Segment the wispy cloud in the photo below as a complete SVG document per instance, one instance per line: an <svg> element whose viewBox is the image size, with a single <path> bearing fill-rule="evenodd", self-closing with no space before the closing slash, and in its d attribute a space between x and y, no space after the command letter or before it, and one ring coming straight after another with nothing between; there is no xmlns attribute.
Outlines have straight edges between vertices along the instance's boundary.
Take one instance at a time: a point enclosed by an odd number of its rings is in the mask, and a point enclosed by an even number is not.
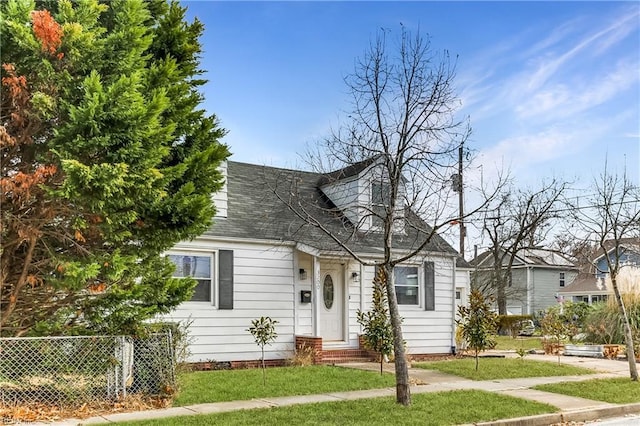
<svg viewBox="0 0 640 426"><path fill-rule="evenodd" d="M627 58L618 58L617 64L598 57L615 48L633 32L638 32L640 25L640 9L625 7L603 23L602 17L577 17L557 26L548 36L528 47L531 42L531 34L538 35L547 29L526 29L498 47L482 52L470 61L473 65L461 78L463 103L476 119L482 119L491 115L514 111L522 118L546 114L557 117L556 112L566 117L568 112L575 113L586 110L608 100L638 81L638 56L636 52L624 52Z"/></svg>
<svg viewBox="0 0 640 426"><path fill-rule="evenodd" d="M614 18L612 22L602 28L595 28L595 32L587 33L579 39L571 46L559 55L549 57L543 56L537 58L538 64L537 68L530 77L527 89L531 90L535 90L541 87L558 72L560 71L562 67L582 53L595 53L602 55L630 34L633 30L638 28L638 11L625 8L623 12ZM558 39L558 43L562 40Z"/></svg>
<svg viewBox="0 0 640 426"><path fill-rule="evenodd" d="M589 75L589 81L583 81L587 78L578 79L548 86L532 94L530 98L517 106L515 110L519 117L523 119L538 117L554 120L583 112L602 104L625 92L640 80L640 75L638 71L640 64L634 59L627 59L619 62L615 68L596 74Z"/></svg>

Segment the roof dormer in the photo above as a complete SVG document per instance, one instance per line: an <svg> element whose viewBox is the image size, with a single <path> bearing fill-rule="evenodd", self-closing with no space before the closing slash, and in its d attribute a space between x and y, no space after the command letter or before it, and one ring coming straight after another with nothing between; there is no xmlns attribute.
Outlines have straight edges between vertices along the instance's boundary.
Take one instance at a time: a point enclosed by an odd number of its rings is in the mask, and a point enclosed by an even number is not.
<svg viewBox="0 0 640 426"><path fill-rule="evenodd" d="M320 183L320 189L329 199L344 215L352 224L362 231L381 231L383 220L387 213L387 209L390 204L391 184L380 156L364 161L325 175ZM394 232L404 232L404 185L401 183L395 204L394 219Z"/></svg>

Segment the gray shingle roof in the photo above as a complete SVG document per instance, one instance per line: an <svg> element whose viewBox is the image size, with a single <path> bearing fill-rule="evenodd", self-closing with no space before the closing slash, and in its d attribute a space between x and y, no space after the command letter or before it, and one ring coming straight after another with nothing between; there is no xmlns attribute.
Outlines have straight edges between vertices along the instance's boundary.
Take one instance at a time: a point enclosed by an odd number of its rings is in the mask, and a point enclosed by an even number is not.
<svg viewBox="0 0 640 426"><path fill-rule="evenodd" d="M204 235L220 237L258 239L302 243L322 251L332 251L343 252L339 245L318 227L310 225L296 215L283 200L303 206L314 217L318 219L318 225L324 227L359 254L383 254L382 234L377 232L364 232L356 231L353 226L319 189L324 176L316 173L284 169L229 161L227 165L228 218L215 218L213 224ZM403 234L394 235L393 247L397 249L414 249L425 239L426 234L412 229ZM430 242L425 246L424 251L443 252L452 255L458 254L447 242L435 233ZM419 218L414 214L407 214L407 221L427 230L431 229ZM458 262L458 266L469 267L463 260Z"/></svg>
<svg viewBox="0 0 640 426"><path fill-rule="evenodd" d="M585 294L594 293L607 293L608 291L605 280L596 278L593 274L585 273L579 273L571 283L565 287L559 290L559 293L581 293Z"/></svg>

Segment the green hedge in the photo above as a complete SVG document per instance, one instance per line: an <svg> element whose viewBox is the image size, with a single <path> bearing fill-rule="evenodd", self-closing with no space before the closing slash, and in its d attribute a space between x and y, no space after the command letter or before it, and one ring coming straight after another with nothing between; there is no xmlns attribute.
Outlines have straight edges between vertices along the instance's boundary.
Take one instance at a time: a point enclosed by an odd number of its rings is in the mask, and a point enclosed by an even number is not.
<svg viewBox="0 0 640 426"><path fill-rule="evenodd" d="M498 315L498 334L503 335L510 335L515 338L518 334L521 327L521 322L525 320L531 320L533 315Z"/></svg>

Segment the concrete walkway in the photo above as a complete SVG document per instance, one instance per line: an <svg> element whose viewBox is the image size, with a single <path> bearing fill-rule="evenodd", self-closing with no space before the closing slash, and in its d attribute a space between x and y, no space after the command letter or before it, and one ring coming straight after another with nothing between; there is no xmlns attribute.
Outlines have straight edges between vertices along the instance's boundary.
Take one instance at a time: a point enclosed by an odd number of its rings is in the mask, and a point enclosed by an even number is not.
<svg viewBox="0 0 640 426"><path fill-rule="evenodd" d="M592 369L594 374L574 376L527 378L481 381L474 381L430 370L411 368L408 373L415 384L411 389L412 394L447 391L461 389L478 389L536 401L553 405L559 408L560 412L551 414L481 423L483 425L541 425L564 424L568 422L581 422L636 413L640 413L640 403L619 405L534 390L530 388L540 384L568 381L581 381L597 378L628 377L628 364L624 361L563 356L560 363ZM277 397L260 399L202 404L136 412L111 414L84 419L70 419L52 424L58 426L85 425L138 420L146 420L176 416L217 413L244 409L265 408L320 402L342 401L395 395L395 388L378 389L299 396ZM379 370L379 364L371 363L342 364L347 367L371 370ZM526 358L538 361L557 362L557 356L537 355L530 355ZM393 364L385 364L384 368L388 371L393 372ZM506 357L516 357L515 353L503 352Z"/></svg>

